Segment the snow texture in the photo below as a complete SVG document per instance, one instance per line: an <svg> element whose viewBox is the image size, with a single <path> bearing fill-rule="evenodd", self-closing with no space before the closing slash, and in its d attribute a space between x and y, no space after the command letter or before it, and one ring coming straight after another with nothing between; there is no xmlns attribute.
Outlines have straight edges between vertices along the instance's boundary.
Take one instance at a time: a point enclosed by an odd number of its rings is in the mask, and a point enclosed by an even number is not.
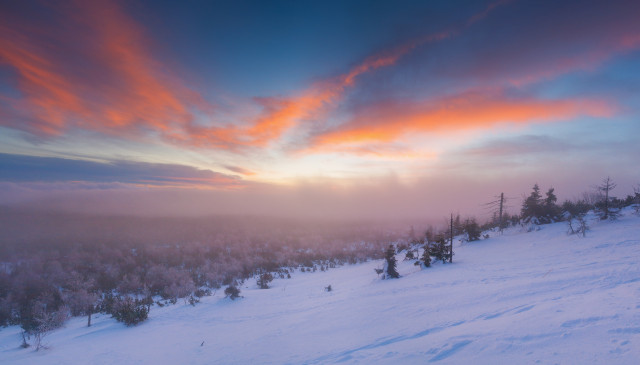
<svg viewBox="0 0 640 365"><path fill-rule="evenodd" d="M75 318L46 338L47 350L20 349L20 330L17 326L0 329L0 364L250 364L326 364L337 363L386 364L555 364L638 364L640 350L640 218L627 212L625 216L614 222L590 220L591 228L586 238L566 235L567 225L563 223L542 226L540 230L527 233L513 228L485 240L457 245L453 264L434 263L433 267L421 270L410 261L397 260L401 279L381 280L373 269L382 267L382 260L315 273L296 273L292 279L275 279L270 290L259 290L253 280L242 286L242 298L231 302L220 290L194 307L179 301L177 305L162 308L152 307L149 320L133 328L128 328L105 315L96 315L92 327L86 328L86 318ZM323 289L330 284L333 289L330 293Z"/></svg>

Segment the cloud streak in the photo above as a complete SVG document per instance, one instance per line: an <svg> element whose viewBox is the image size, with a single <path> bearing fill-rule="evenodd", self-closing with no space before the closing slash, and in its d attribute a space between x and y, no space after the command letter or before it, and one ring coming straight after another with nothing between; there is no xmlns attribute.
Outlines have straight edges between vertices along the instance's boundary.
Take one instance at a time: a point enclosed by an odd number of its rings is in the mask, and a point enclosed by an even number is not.
<svg viewBox="0 0 640 365"><path fill-rule="evenodd" d="M501 92L469 92L432 101L427 103L389 102L378 104L360 111L354 118L338 127L319 134L314 137L311 146L312 152L339 145L360 145L370 143L388 143L397 141L411 133L433 133L440 134L458 131L486 129L494 127L502 123L525 124L535 122L545 122L570 119L580 116L607 117L615 113L616 107L605 101L582 99L558 100L545 100L533 98L508 98Z"/></svg>
<svg viewBox="0 0 640 365"><path fill-rule="evenodd" d="M162 164L127 161L118 161L98 162L83 160L75 160L52 157L42 157L6 154L0 154L0 181L15 182L57 183L62 182L86 182L132 184L137 186L160 187L177 187L219 189L237 189L247 185L240 177L207 170L198 169L190 166L174 164Z"/></svg>
<svg viewBox="0 0 640 365"><path fill-rule="evenodd" d="M10 111L14 114L2 117L3 125L43 137L57 136L74 127L128 138L151 131L167 136L178 133L194 120L194 110L208 112L212 109L199 95L188 88L157 61L151 53L150 41L139 26L115 3L105 1L91 2L74 1L70 6L44 6L53 13L51 21L39 23L16 15L5 14L0 25L0 64L7 65L14 71L21 97L4 97L5 113Z"/></svg>
<svg viewBox="0 0 640 365"><path fill-rule="evenodd" d="M484 18L496 8L510 2L501 0L490 4L481 12L473 15L464 26L453 28L412 39L398 46L387 49L368 57L363 61L350 69L347 73L317 82L310 87L291 97L272 97L255 99L263 106L263 113L246 127L239 128L235 126L224 128L215 127L209 128L194 128L192 135L196 144L203 145L221 146L231 148L235 146L256 147L265 147L282 136L287 131L306 121L316 122L326 117L328 111L343 100L345 93L349 88L354 87L359 77L378 69L394 65L402 58L417 48L429 43L441 41L454 36Z"/></svg>

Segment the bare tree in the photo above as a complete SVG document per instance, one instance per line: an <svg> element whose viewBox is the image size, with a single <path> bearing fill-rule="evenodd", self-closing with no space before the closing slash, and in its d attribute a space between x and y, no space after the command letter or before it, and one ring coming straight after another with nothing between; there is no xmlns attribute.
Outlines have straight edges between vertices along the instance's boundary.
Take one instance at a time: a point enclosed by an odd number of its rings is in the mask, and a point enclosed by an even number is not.
<svg viewBox="0 0 640 365"><path fill-rule="evenodd" d="M586 237L586 231L589 230L589 226L587 225L586 220L583 214L579 214L575 215L571 215L567 221L569 229L568 234L580 234L584 237Z"/></svg>
<svg viewBox="0 0 640 365"><path fill-rule="evenodd" d="M90 327L91 325L92 315L95 310L95 306L98 300L98 295L83 288L68 294L65 299L65 303L69 306L72 315L77 316L83 315L87 315L87 326Z"/></svg>
<svg viewBox="0 0 640 365"><path fill-rule="evenodd" d="M76 273L72 273L67 281L67 291L63 295L64 302L68 307L72 316L78 316L87 315L87 326L90 327L91 323L92 315L95 311L96 304L100 298L93 288L95 288L95 282L92 280L84 280Z"/></svg>
<svg viewBox="0 0 640 365"><path fill-rule="evenodd" d="M484 204L483 205L489 212L493 214L493 224L497 226L500 233L503 234L503 229L507 227L508 223L508 216L506 210L508 207L506 203L509 198L505 197L504 193L500 193L500 195L495 197L495 200Z"/></svg>
<svg viewBox="0 0 640 365"><path fill-rule="evenodd" d="M36 351L44 347L43 340L50 332L57 328L61 327L68 318L69 314L69 309L64 306L54 311L48 311L45 304L38 302L34 305L34 318L36 325L32 331L35 341Z"/></svg>

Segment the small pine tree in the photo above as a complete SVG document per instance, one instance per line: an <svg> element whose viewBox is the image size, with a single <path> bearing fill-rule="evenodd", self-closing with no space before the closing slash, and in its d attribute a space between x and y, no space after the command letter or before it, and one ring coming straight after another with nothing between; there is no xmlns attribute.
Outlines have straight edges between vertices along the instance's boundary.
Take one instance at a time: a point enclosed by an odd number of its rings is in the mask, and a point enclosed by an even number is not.
<svg viewBox="0 0 640 365"><path fill-rule="evenodd" d="M554 188L550 188L547 192L543 207L544 215L544 219L546 223L551 223L560 219L560 208L556 204L557 198L554 192Z"/></svg>
<svg viewBox="0 0 640 365"><path fill-rule="evenodd" d="M408 250L406 254L404 260L412 260L416 257L414 257L414 252L412 250Z"/></svg>
<svg viewBox="0 0 640 365"><path fill-rule="evenodd" d="M539 185L536 183L534 185L530 196L525 199L521 211L521 216L524 222L529 222L536 217L536 219L542 214L540 214L542 202Z"/></svg>
<svg viewBox="0 0 640 365"><path fill-rule="evenodd" d="M240 289L238 288L232 283L226 288L224 292L226 296L233 300L237 299L236 298L240 297Z"/></svg>
<svg viewBox="0 0 640 365"><path fill-rule="evenodd" d="M274 280L272 274L267 272L260 275L257 281L257 285L258 285L260 289L268 289L269 287L269 283Z"/></svg>
<svg viewBox="0 0 640 365"><path fill-rule="evenodd" d="M395 256L395 250L393 246L394 245L390 245L386 251L385 256L386 263L385 264L385 278L399 278L400 276L397 271L396 266L397 262Z"/></svg>
<svg viewBox="0 0 640 365"><path fill-rule="evenodd" d="M479 240L481 235L481 229L477 222L476 222L475 218L468 218L470 219L466 219L463 228L468 242Z"/></svg>
<svg viewBox="0 0 640 365"><path fill-rule="evenodd" d="M438 237L434 246L430 247L430 253L434 256L436 260L441 260L444 264L449 257L450 253L449 248L444 237Z"/></svg>
<svg viewBox="0 0 640 365"><path fill-rule="evenodd" d="M424 249L423 256L422 254L421 260L424 264L425 267L430 267L431 265L430 249L430 245L427 243L426 245L425 243Z"/></svg>

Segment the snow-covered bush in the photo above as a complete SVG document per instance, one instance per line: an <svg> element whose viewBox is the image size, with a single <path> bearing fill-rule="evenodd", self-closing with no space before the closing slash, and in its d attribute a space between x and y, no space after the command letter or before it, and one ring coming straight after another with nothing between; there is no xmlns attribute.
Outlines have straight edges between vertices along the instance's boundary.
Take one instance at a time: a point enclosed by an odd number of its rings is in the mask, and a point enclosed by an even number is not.
<svg viewBox="0 0 640 365"><path fill-rule="evenodd" d="M406 261L407 260L411 260L415 259L414 252L412 250L408 250L406 254L405 255L404 261L405 260Z"/></svg>
<svg viewBox="0 0 640 365"><path fill-rule="evenodd" d="M37 302L33 307L33 326L28 331L23 331L23 347L26 347L26 341L24 341L24 337L25 333L30 336L33 336L35 341L36 351L44 347L43 342L44 337L48 335L52 331L62 326L69 316L69 308L63 306L53 311L47 310L47 304L42 302Z"/></svg>
<svg viewBox="0 0 640 365"><path fill-rule="evenodd" d="M112 315L117 321L122 322L126 325L129 326L135 325L144 321L148 318L148 307L141 301L127 296L123 298L117 298L114 303Z"/></svg>
<svg viewBox="0 0 640 365"><path fill-rule="evenodd" d="M586 237L586 231L588 231L589 227L587 224L584 214L578 214L574 216L572 215L567 219L568 229L568 234L578 234L583 236L581 237Z"/></svg>
<svg viewBox="0 0 640 365"><path fill-rule="evenodd" d="M224 292L226 296L233 300L237 299L236 298L240 297L240 289L236 287L236 286L232 284L227 287Z"/></svg>
<svg viewBox="0 0 640 365"><path fill-rule="evenodd" d="M257 285L258 285L260 289L268 289L269 287L269 283L274 280L273 279L273 275L272 274L267 272L268 273L262 273L259 277L257 281Z"/></svg>

